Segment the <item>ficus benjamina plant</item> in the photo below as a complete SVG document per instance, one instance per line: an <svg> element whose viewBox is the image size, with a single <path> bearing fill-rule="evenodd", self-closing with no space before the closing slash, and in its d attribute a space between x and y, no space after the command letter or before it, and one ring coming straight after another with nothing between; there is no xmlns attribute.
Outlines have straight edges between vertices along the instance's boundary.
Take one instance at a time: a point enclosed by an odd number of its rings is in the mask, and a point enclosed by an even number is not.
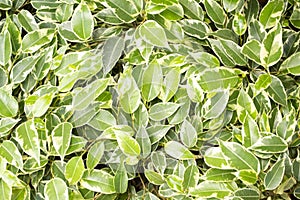
<svg viewBox="0 0 300 200"><path fill-rule="evenodd" d="M267 1L247 0L0 0L0 200L103 200L124 199L135 200L142 199L149 200L168 199L172 200L215 199L247 200L266 199L300 199L300 138L299 134L300 94L300 60L299 37L300 23L300 0L271 0Z"/></svg>

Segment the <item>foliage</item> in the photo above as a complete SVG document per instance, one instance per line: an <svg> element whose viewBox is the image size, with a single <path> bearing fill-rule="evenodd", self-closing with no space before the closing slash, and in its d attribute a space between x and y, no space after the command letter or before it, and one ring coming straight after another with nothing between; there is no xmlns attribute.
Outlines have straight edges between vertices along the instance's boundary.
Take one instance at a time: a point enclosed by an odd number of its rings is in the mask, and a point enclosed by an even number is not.
<svg viewBox="0 0 300 200"><path fill-rule="evenodd" d="M300 169L299 134L300 90L299 84L300 66L299 34L300 24L300 0L270 0L265 6L254 0L85 0L0 0L0 191L1 199L33 199L62 200L69 199L182 199L289 199L300 198Z"/></svg>

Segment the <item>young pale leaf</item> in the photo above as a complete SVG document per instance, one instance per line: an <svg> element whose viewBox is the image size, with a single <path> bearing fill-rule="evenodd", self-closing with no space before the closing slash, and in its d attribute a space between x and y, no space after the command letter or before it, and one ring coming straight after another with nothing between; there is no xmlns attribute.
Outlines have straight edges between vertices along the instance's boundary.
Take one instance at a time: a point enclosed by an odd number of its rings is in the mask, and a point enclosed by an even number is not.
<svg viewBox="0 0 300 200"><path fill-rule="evenodd" d="M205 103L204 103L202 108L203 114L203 116L207 119L211 119L219 117L224 111L226 109L229 98L229 90L221 90L223 91L216 92L216 94L210 98L209 97Z"/></svg>
<svg viewBox="0 0 300 200"><path fill-rule="evenodd" d="M283 178L285 170L285 165L284 163L285 159L279 159L270 169L266 174L264 178L264 185L266 190L273 190L277 188L280 184Z"/></svg>
<svg viewBox="0 0 300 200"><path fill-rule="evenodd" d="M55 177L57 178L52 179L46 183L44 190L45 198L47 200L64 200L69 199L68 189L66 184L62 179Z"/></svg>
<svg viewBox="0 0 300 200"><path fill-rule="evenodd" d="M138 130L136 134L136 139L139 144L141 148L141 155L144 159L145 158L150 155L151 151L151 141L149 137L149 133L148 135L147 131L144 126L141 126Z"/></svg>
<svg viewBox="0 0 300 200"><path fill-rule="evenodd" d="M87 156L86 163L87 167L89 170L93 170L99 163L104 153L105 147L103 142L101 141L100 141L96 143L89 149Z"/></svg>
<svg viewBox="0 0 300 200"><path fill-rule="evenodd" d="M272 77L268 74L261 74L256 81L254 86L256 90L260 91L265 89L268 88L272 81Z"/></svg>
<svg viewBox="0 0 300 200"><path fill-rule="evenodd" d="M85 172L80 182L81 186L87 189L95 192L99 192L105 194L112 194L116 192L114 184L114 177L110 174L107 172L103 170L99 170L95 169L94 170L90 172L86 171Z"/></svg>
<svg viewBox="0 0 300 200"><path fill-rule="evenodd" d="M275 64L279 61L283 53L282 31L282 28L280 24L278 22L277 26L270 30L264 39L262 43L262 47L260 53L260 59L262 63L262 65L266 68Z"/></svg>
<svg viewBox="0 0 300 200"><path fill-rule="evenodd" d="M40 117L44 115L46 113L52 102L53 97L54 97L53 93L48 93L38 98L33 105L31 111L34 117Z"/></svg>
<svg viewBox="0 0 300 200"><path fill-rule="evenodd" d="M210 30L207 25L203 22L199 20L191 19L184 19L180 21L183 29L186 34L196 38L201 39L201 40L206 38L208 33L210 32Z"/></svg>
<svg viewBox="0 0 300 200"><path fill-rule="evenodd" d="M5 182L3 178L1 178L0 181L0 194L2 197L0 198L7 199L11 199L12 195L12 188L9 184ZM1 8L1 4L0 2L0 6Z"/></svg>
<svg viewBox="0 0 300 200"><path fill-rule="evenodd" d="M213 168L224 169L230 169L232 168L228 165L227 160L224 156L220 147L211 147L206 150L204 156L204 160L207 165Z"/></svg>
<svg viewBox="0 0 300 200"><path fill-rule="evenodd" d="M242 52L245 56L254 61L258 64L261 64L260 55L260 54L262 47L261 43L254 39L255 40L250 40L244 44L242 48Z"/></svg>
<svg viewBox="0 0 300 200"><path fill-rule="evenodd" d="M167 103L158 103L152 106L149 110L149 115L150 119L154 120L155 121L160 121L164 119L165 119L170 116L174 113L175 113L177 109L178 109L180 105L175 103L169 102L165 102Z"/></svg>
<svg viewBox="0 0 300 200"><path fill-rule="evenodd" d="M222 142L220 139L219 143L222 150L222 152L227 159L229 165L234 168L238 170L240 170L249 169L255 171L258 175L260 171L260 164L258 159L248 150L243 146L238 143L234 142Z"/></svg>
<svg viewBox="0 0 300 200"><path fill-rule="evenodd" d="M88 5L84 2L86 1L82 1L75 9L72 17L71 20L72 29L74 32L80 39L85 40L86 40L91 37L94 27L94 23L93 16L90 10Z"/></svg>
<svg viewBox="0 0 300 200"><path fill-rule="evenodd" d="M0 146L0 156L6 159L8 163L15 166L20 169L23 169L23 165L22 156L19 151L15 144L9 140L5 140Z"/></svg>
<svg viewBox="0 0 300 200"><path fill-rule="evenodd" d="M51 42L54 36L55 30L53 29L40 29L27 33L29 34L25 35L22 41L22 51L25 53L33 53L37 51L42 47L47 44Z"/></svg>
<svg viewBox="0 0 300 200"><path fill-rule="evenodd" d="M16 139L25 153L29 155L34 158L37 163L40 164L40 144L39 139L38 132L32 119L29 121L24 122L16 128Z"/></svg>
<svg viewBox="0 0 300 200"><path fill-rule="evenodd" d="M247 22L245 16L241 14L236 14L234 17L232 27L233 31L237 34L241 36L242 35L246 32L247 28Z"/></svg>
<svg viewBox="0 0 300 200"><path fill-rule="evenodd" d="M73 127L71 123L67 122L63 122L58 125L53 129L52 134L51 133L53 145L58 154L60 155L61 159L62 160L63 160L70 145L71 140L72 132Z"/></svg>
<svg viewBox="0 0 300 200"><path fill-rule="evenodd" d="M125 132L119 131L116 134L116 138L120 148L125 155L130 156L139 156L141 152L141 150L139 144L135 139Z"/></svg>
<svg viewBox="0 0 300 200"><path fill-rule="evenodd" d="M196 130L190 122L186 120L185 119L181 126L180 133L180 138L183 144L188 147L190 148L196 145L197 141L197 132Z"/></svg>
<svg viewBox="0 0 300 200"><path fill-rule="evenodd" d="M274 135L270 135L272 136L267 136L259 138L259 140L250 147L253 150L262 153L281 153L287 151L288 147L288 145L285 140L284 141L281 137Z"/></svg>
<svg viewBox="0 0 300 200"><path fill-rule="evenodd" d="M185 160L194 159L194 155L184 146L180 143L175 141L169 141L169 142L165 144L165 149L166 153L172 157L173 157L180 160Z"/></svg>
<svg viewBox="0 0 300 200"><path fill-rule="evenodd" d="M224 25L224 24L226 20L226 14L223 9L218 2L217 2L213 0L204 0L204 4L207 14L213 22L219 25Z"/></svg>
<svg viewBox="0 0 300 200"><path fill-rule="evenodd" d="M268 88L267 87L266 91L272 100L279 104L283 105L287 105L287 96L286 91L280 79L275 76L271 75L272 81Z"/></svg>
<svg viewBox="0 0 300 200"><path fill-rule="evenodd" d="M184 172L184 176L182 184L183 189L186 190L191 189L189 188L193 188L197 185L199 178L199 170L197 166L195 165L191 165L187 167Z"/></svg>
<svg viewBox="0 0 300 200"><path fill-rule="evenodd" d="M200 77L199 83L202 89L206 92L211 92L216 91L221 89L234 88L237 84L239 80L238 75L236 72L230 69L224 67L220 67L220 68L209 69L205 70L201 76Z"/></svg>
<svg viewBox="0 0 300 200"><path fill-rule="evenodd" d="M5 90L0 88L0 116L3 117L15 117L17 115L19 108L19 106L17 100L10 94Z"/></svg>
<svg viewBox="0 0 300 200"><path fill-rule="evenodd" d="M128 177L126 169L123 162L122 162L119 166L115 175L114 180L115 189L117 193L125 193L127 191L128 185Z"/></svg>
<svg viewBox="0 0 300 200"><path fill-rule="evenodd" d="M254 119L256 119L258 115L258 112L252 99L243 89L241 89L239 94L237 98L237 102L238 106L237 113L240 121L243 122L244 122L247 114L248 114Z"/></svg>
<svg viewBox="0 0 300 200"><path fill-rule="evenodd" d="M98 113L88 122L88 125L92 127L97 130L102 131L106 130L105 129L110 127L116 125L116 120L114 116L108 111L106 110L100 109Z"/></svg>
<svg viewBox="0 0 300 200"><path fill-rule="evenodd" d="M175 94L177 92L180 80L180 69L178 68L171 69L170 70L166 75L164 79L163 84L161 89L160 98L161 98L163 102L168 102Z"/></svg>
<svg viewBox="0 0 300 200"><path fill-rule="evenodd" d="M284 10L284 1L282 0L279 0L275 1L268 1L268 5L264 6L260 14L259 19L266 29L273 27L277 24L280 24L278 23L282 15L282 13Z"/></svg>
<svg viewBox="0 0 300 200"><path fill-rule="evenodd" d="M222 0L224 8L226 12L231 12L236 9L240 1L241 0Z"/></svg>
<svg viewBox="0 0 300 200"><path fill-rule="evenodd" d="M32 56L29 56L24 58L15 64L12 69L10 74L10 78L13 83L16 84L23 82L27 77L30 72L34 69L35 65L38 60L36 57Z"/></svg>
<svg viewBox="0 0 300 200"><path fill-rule="evenodd" d="M202 182L194 188L191 188L190 193L193 196L200 198L204 198L206 199L212 197L222 199L226 198L225 197L230 195L232 191L230 189L226 184L226 183L208 181L204 181Z"/></svg>
<svg viewBox="0 0 300 200"><path fill-rule="evenodd" d="M84 163L81 156L75 156L77 157L72 157L68 162L65 167L65 171L64 173L65 177L68 181L70 185L75 185L81 178L83 174L85 169L84 167Z"/></svg>
<svg viewBox="0 0 300 200"><path fill-rule="evenodd" d="M10 61L12 53L12 48L10 32L8 30L4 30L0 35L0 49L2 49L2 51L0 51L0 65L4 66Z"/></svg>
<svg viewBox="0 0 300 200"><path fill-rule="evenodd" d="M290 73L294 75L299 76L300 74L300 52L296 52L298 53L293 54L282 63L280 67L280 70L286 70Z"/></svg>
<svg viewBox="0 0 300 200"><path fill-rule="evenodd" d="M248 148L249 147L256 143L259 139L261 137L258 126L253 118L251 117L247 114L244 120L244 122L242 128L242 132L243 145Z"/></svg>
<svg viewBox="0 0 300 200"><path fill-rule="evenodd" d="M158 62L157 60L153 60L148 66L145 70L143 74L142 81L142 86L141 90L143 98L147 101L151 101L152 100L158 96L161 90L163 79L162 68Z"/></svg>
<svg viewBox="0 0 300 200"><path fill-rule="evenodd" d="M21 119L6 118L2 118L0 121L0 137L5 134L13 128L20 120Z"/></svg>
<svg viewBox="0 0 300 200"><path fill-rule="evenodd" d="M110 38L105 41L103 48L102 60L103 64L103 70L104 74L105 74L109 73L116 64L121 56L123 51L125 47L125 42L123 38L123 37L116 36Z"/></svg>
<svg viewBox="0 0 300 200"><path fill-rule="evenodd" d="M166 35L164 30L156 21L152 20L148 20L142 24L137 30L139 31L139 33L143 40L150 44L154 46L161 47L169 48L169 46Z"/></svg>

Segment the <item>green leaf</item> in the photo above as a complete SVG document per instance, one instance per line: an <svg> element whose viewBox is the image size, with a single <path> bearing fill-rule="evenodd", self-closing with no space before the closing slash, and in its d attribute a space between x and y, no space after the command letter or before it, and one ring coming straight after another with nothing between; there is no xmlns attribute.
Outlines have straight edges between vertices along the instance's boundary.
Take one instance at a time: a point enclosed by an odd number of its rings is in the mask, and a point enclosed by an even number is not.
<svg viewBox="0 0 300 200"><path fill-rule="evenodd" d="M189 18L194 19L203 20L204 16L204 13L201 7L197 1L193 0L179 0L179 1L182 6L184 10L184 15L185 15Z"/></svg>
<svg viewBox="0 0 300 200"><path fill-rule="evenodd" d="M80 39L85 40L89 39L91 37L94 27L94 22L93 17L88 5L83 1L75 8L73 15L71 19L71 23L72 29L74 32Z"/></svg>
<svg viewBox="0 0 300 200"><path fill-rule="evenodd" d="M225 8L226 12L231 12L236 9L240 1L241 0L223 0L222 3L223 1L224 10Z"/></svg>
<svg viewBox="0 0 300 200"><path fill-rule="evenodd" d="M183 29L186 34L190 36L194 37L198 39L205 39L210 31L209 27L203 22L199 20L191 19L184 19L180 21Z"/></svg>
<svg viewBox="0 0 300 200"><path fill-rule="evenodd" d="M14 127L20 120L21 119L6 118L2 118L0 121L0 138L3 134L4 135Z"/></svg>
<svg viewBox="0 0 300 200"><path fill-rule="evenodd" d="M212 97L207 99L202 108L203 113L203 117L204 117L207 119L211 119L219 117L224 111L226 109L229 98L229 90L221 90L223 91L216 92Z"/></svg>
<svg viewBox="0 0 300 200"><path fill-rule="evenodd" d="M141 148L141 155L144 159L145 158L150 155L151 151L151 139L150 141L149 134L148 135L147 131L144 126L141 126L138 130L136 134L136 139L139 144L139 145Z"/></svg>
<svg viewBox="0 0 300 200"><path fill-rule="evenodd" d="M47 200L64 200L69 198L67 185L66 184L62 179L58 178L54 178L52 179L46 183L44 190L45 198Z"/></svg>
<svg viewBox="0 0 300 200"><path fill-rule="evenodd" d="M22 82L26 79L29 74L34 68L37 61L37 58L33 56L30 56L26 57L21 60L14 65L11 71L10 76L11 81L15 84L21 83Z"/></svg>
<svg viewBox="0 0 300 200"><path fill-rule="evenodd" d="M183 7L179 4L174 4L170 6L169 6L160 13L158 14L163 17L167 20L174 21L179 20L183 18L184 12Z"/></svg>
<svg viewBox="0 0 300 200"><path fill-rule="evenodd" d="M224 199L224 197L228 196L231 194L231 190L229 189L225 183L214 182L208 181L204 181L202 182L194 188L191 189L190 194L198 198L208 198L212 197Z"/></svg>
<svg viewBox="0 0 300 200"><path fill-rule="evenodd" d="M266 190L273 190L277 188L280 184L283 178L285 170L285 165L284 163L285 159L279 159L270 169L266 174L264 178L264 185Z"/></svg>
<svg viewBox="0 0 300 200"><path fill-rule="evenodd" d="M184 176L182 184L183 189L186 190L191 189L189 188L193 188L197 185L199 178L199 170L197 166L195 165L191 165L187 167L184 172Z"/></svg>
<svg viewBox="0 0 300 200"><path fill-rule="evenodd" d="M194 159L194 155L184 146L180 143L175 141L168 141L170 142L166 143L164 148L167 154L170 155L170 156L180 160L185 160Z"/></svg>
<svg viewBox="0 0 300 200"><path fill-rule="evenodd" d="M104 131L105 129L110 127L116 125L116 120L114 116L108 111L106 110L100 109L98 113L88 122L88 126L89 125L95 129L100 131Z"/></svg>
<svg viewBox="0 0 300 200"><path fill-rule="evenodd" d="M114 181L115 189L117 193L125 193L127 191L128 185L128 177L126 169L123 162L119 165L119 166L115 175Z"/></svg>
<svg viewBox="0 0 300 200"><path fill-rule="evenodd" d="M267 5L262 8L259 18L260 22L263 24L266 29L274 27L279 21L282 15L282 13L284 10L284 2L283 0L280 0L276 1L268 1Z"/></svg>
<svg viewBox="0 0 300 200"><path fill-rule="evenodd" d="M165 102L167 103L158 103L152 106L149 110L149 115L150 119L154 120L155 121L160 121L170 116L174 113L175 113L177 109L178 109L180 105L175 103L169 102Z"/></svg>
<svg viewBox="0 0 300 200"><path fill-rule="evenodd" d="M123 51L125 47L125 42L123 38L122 37L114 36L116 37L112 37L105 41L103 48L102 60L103 64L103 70L104 74L106 74L110 72L116 64L121 56Z"/></svg>
<svg viewBox="0 0 300 200"><path fill-rule="evenodd" d="M5 140L0 146L0 156L6 159L8 163L15 166L20 169L24 168L23 167L22 155L20 153L18 149L14 143L9 140Z"/></svg>
<svg viewBox="0 0 300 200"><path fill-rule="evenodd" d="M167 102L174 96L178 89L180 80L180 72L179 68L175 69L170 69L170 70L166 75L164 79L163 84L161 89L160 98L161 98L163 102Z"/></svg>
<svg viewBox="0 0 300 200"><path fill-rule="evenodd" d="M247 114L248 114L254 119L256 119L258 115L258 113L254 103L251 97L242 89L241 89L237 98L237 103L238 107L237 112L239 119L242 122L244 122Z"/></svg>
<svg viewBox="0 0 300 200"><path fill-rule="evenodd" d="M256 183L258 179L256 172L252 170L239 170L239 171L235 173L238 178L245 184L248 185L252 185Z"/></svg>
<svg viewBox="0 0 300 200"><path fill-rule="evenodd" d="M243 145L248 148L249 147L256 143L260 138L261 137L258 126L253 118L251 117L247 114L244 120L243 126L242 127L242 132Z"/></svg>
<svg viewBox="0 0 300 200"><path fill-rule="evenodd" d="M142 24L137 30L138 30L140 35L143 40L150 44L154 46L161 47L169 48L169 44L168 44L166 35L164 30L156 21L152 20L148 20Z"/></svg>
<svg viewBox="0 0 300 200"><path fill-rule="evenodd" d="M141 150L139 144L135 139L125 132L124 132L121 131L116 134L116 138L120 148L125 155L130 156L139 156L141 152Z"/></svg>
<svg viewBox="0 0 300 200"><path fill-rule="evenodd" d="M219 25L224 25L226 18L227 17L223 9L220 5L220 4L213 0L204 0L204 4L207 14L213 22Z"/></svg>
<svg viewBox="0 0 300 200"><path fill-rule="evenodd" d="M294 26L299 29L300 27L300 11L299 7L295 6L293 10L292 14L289 19L289 20L293 26Z"/></svg>
<svg viewBox="0 0 300 200"><path fill-rule="evenodd" d="M32 111L31 111L34 117L40 117L44 115L46 113L50 106L52 102L54 96L53 93L49 93L42 96L37 99L36 100L32 106Z"/></svg>
<svg viewBox="0 0 300 200"><path fill-rule="evenodd" d="M28 32L34 31L39 29L37 22L35 20L34 16L27 10L22 9L18 15L18 20L20 24L21 24L23 29L24 29Z"/></svg>
<svg viewBox="0 0 300 200"><path fill-rule="evenodd" d="M266 91L272 100L279 104L283 105L287 105L287 96L286 91L280 79L275 76L271 75L272 81L268 88L267 87Z"/></svg>
<svg viewBox="0 0 300 200"><path fill-rule="evenodd" d="M90 172L86 171L85 172L80 182L81 186L87 189L95 192L99 192L105 194L112 194L116 192L114 184L114 177L110 174L107 172L103 170L99 170L95 169L94 170Z"/></svg>
<svg viewBox="0 0 300 200"><path fill-rule="evenodd" d="M249 25L248 34L249 32L249 41L253 40L257 40L258 42L262 42L266 35L267 34L265 29L263 25L257 20L252 20Z"/></svg>
<svg viewBox="0 0 300 200"><path fill-rule="evenodd" d="M110 81L111 80L107 78L105 79L100 79L96 80L89 85L85 87L75 91L74 94L72 101L72 105L75 111L76 110L82 110L88 107L100 94L104 92L108 85Z"/></svg>
<svg viewBox="0 0 300 200"><path fill-rule="evenodd" d="M299 76L300 74L300 52L296 52L298 53L293 54L285 60L284 61L281 65L280 68L280 70L286 70L290 73L294 75Z"/></svg>
<svg viewBox="0 0 300 200"><path fill-rule="evenodd" d="M196 130L190 122L186 120L185 119L181 126L180 133L180 138L183 144L188 147L190 148L196 145L197 141L197 132Z"/></svg>
<svg viewBox="0 0 300 200"><path fill-rule="evenodd" d="M12 53L12 48L10 32L8 30L4 30L0 35L0 47L3 51L0 52L0 65L4 66L10 61Z"/></svg>
<svg viewBox="0 0 300 200"><path fill-rule="evenodd" d="M106 0L106 3L112 8L119 19L127 23L130 23L134 21L136 16L140 13L139 12L136 6L133 1L127 0L123 1L113 0Z"/></svg>
<svg viewBox="0 0 300 200"><path fill-rule="evenodd" d="M190 54L193 59L202 66L209 68L220 67L220 63L217 57L209 53L205 52L199 52L193 53L192 51Z"/></svg>
<svg viewBox="0 0 300 200"><path fill-rule="evenodd" d="M244 44L242 48L242 52L245 56L254 61L258 64L261 64L260 55L261 50L263 45L256 40L250 40Z"/></svg>
<svg viewBox="0 0 300 200"><path fill-rule="evenodd" d="M199 83L202 89L206 92L211 92L216 91L221 89L234 88L237 84L239 79L238 76L235 71L232 70L224 67L219 67L221 68L208 69L203 72L199 78Z"/></svg>
<svg viewBox="0 0 300 200"><path fill-rule="evenodd" d="M75 185L81 178L84 172L85 168L84 169L84 164L81 156L75 156L77 157L72 157L68 162L65 167L65 177L68 181L70 185Z"/></svg>
<svg viewBox="0 0 300 200"><path fill-rule="evenodd" d="M156 61L158 60L153 60L147 67L144 72L143 74L142 81L142 86L141 90L143 98L147 101L151 101L158 96L161 90L163 79L162 68L158 62Z"/></svg>
<svg viewBox="0 0 300 200"><path fill-rule="evenodd" d="M34 158L37 163L40 164L40 145L38 133L37 129L35 127L33 120L28 121L24 122L17 127L16 132L16 139L25 153Z"/></svg>
<svg viewBox="0 0 300 200"><path fill-rule="evenodd" d="M246 32L247 28L247 22L245 16L240 14L236 14L234 17L233 21L233 25L232 26L233 30L236 34L241 36L242 35Z"/></svg>
<svg viewBox="0 0 300 200"><path fill-rule="evenodd" d="M87 167L89 170L93 170L99 163L104 153L105 147L103 142L101 141L100 141L96 143L89 149L87 156L86 163Z"/></svg>
<svg viewBox="0 0 300 200"><path fill-rule="evenodd" d="M22 51L26 53L33 53L37 51L42 47L47 44L51 42L54 36L55 30L53 29L40 29L27 33L29 34L25 35L22 41Z"/></svg>
<svg viewBox="0 0 300 200"><path fill-rule="evenodd" d="M162 176L158 173L152 170L150 170L146 169L145 172L145 176L149 182L155 185L161 185L165 182Z"/></svg>
<svg viewBox="0 0 300 200"><path fill-rule="evenodd" d="M206 164L207 165L213 168L224 169L230 169L232 168L228 165L227 160L222 152L222 149L219 147L209 147L205 152L204 156L204 160Z"/></svg>
<svg viewBox="0 0 300 200"><path fill-rule="evenodd" d="M258 159L248 150L243 146L238 143L234 142L225 142L219 141L220 146L222 150L222 152L227 159L229 165L235 169L240 170L245 170L249 169L254 171L258 174L260 171L260 164Z"/></svg>
<svg viewBox="0 0 300 200"><path fill-rule="evenodd" d="M0 194L2 197L0 198L7 199L11 199L12 193L12 187L2 179L0 179ZM1 8L1 4L0 2L0 6Z"/></svg>
<svg viewBox="0 0 300 200"><path fill-rule="evenodd" d="M254 87L255 85L255 89L260 91L265 89L268 88L272 81L272 77L268 74L261 74L256 81Z"/></svg>
<svg viewBox="0 0 300 200"><path fill-rule="evenodd" d="M241 47L238 46L235 42L228 40L223 40L221 39L220 41L224 49L228 56L236 65L240 65L243 66L247 64L247 61L243 54L241 52Z"/></svg>
<svg viewBox="0 0 300 200"><path fill-rule="evenodd" d="M219 182L229 182L233 181L236 177L234 174L235 171L234 170L211 168L210 168L206 171L205 176L205 180Z"/></svg>
<svg viewBox="0 0 300 200"><path fill-rule="evenodd" d="M63 122L63 123L58 124L53 130L51 134L52 138L53 145L58 154L60 155L61 159L62 160L63 160L70 145L72 132L73 127L71 123L67 122Z"/></svg>
<svg viewBox="0 0 300 200"><path fill-rule="evenodd" d="M250 200L259 199L260 197L260 195L258 191L254 189L248 188L241 188L237 190L236 190L234 194L235 197L238 197L244 200Z"/></svg>
<svg viewBox="0 0 300 200"><path fill-rule="evenodd" d="M274 135L269 135L271 136L267 136L259 138L259 140L250 147L253 150L262 153L281 153L287 151L288 147L288 145L285 140L284 141L281 137Z"/></svg>
<svg viewBox="0 0 300 200"><path fill-rule="evenodd" d="M17 115L18 111L19 108L18 103L14 97L6 91L5 90L0 88L0 108L1 106L0 112L0 116L3 117L15 117Z"/></svg>
<svg viewBox="0 0 300 200"><path fill-rule="evenodd" d="M212 49L216 54L223 64L227 66L231 66L231 67L235 66L235 64L231 57L226 53L225 47L224 47L219 39L208 39ZM229 51L231 51L230 49Z"/></svg>

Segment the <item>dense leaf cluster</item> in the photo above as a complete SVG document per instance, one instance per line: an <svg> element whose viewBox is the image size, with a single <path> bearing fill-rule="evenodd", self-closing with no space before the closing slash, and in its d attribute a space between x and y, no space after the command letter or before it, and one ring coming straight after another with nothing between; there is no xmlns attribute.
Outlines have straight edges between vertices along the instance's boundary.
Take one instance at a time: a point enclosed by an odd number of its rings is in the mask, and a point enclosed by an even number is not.
<svg viewBox="0 0 300 200"><path fill-rule="evenodd" d="M300 90L299 84L300 66L299 32L300 26L300 0L271 0L267 2L254 0L45 0L0 0L0 198L7 200L44 199L48 200L121 199L176 199L180 200L199 199L232 199L237 200L268 199L291 199L300 198L300 169L299 134Z"/></svg>

